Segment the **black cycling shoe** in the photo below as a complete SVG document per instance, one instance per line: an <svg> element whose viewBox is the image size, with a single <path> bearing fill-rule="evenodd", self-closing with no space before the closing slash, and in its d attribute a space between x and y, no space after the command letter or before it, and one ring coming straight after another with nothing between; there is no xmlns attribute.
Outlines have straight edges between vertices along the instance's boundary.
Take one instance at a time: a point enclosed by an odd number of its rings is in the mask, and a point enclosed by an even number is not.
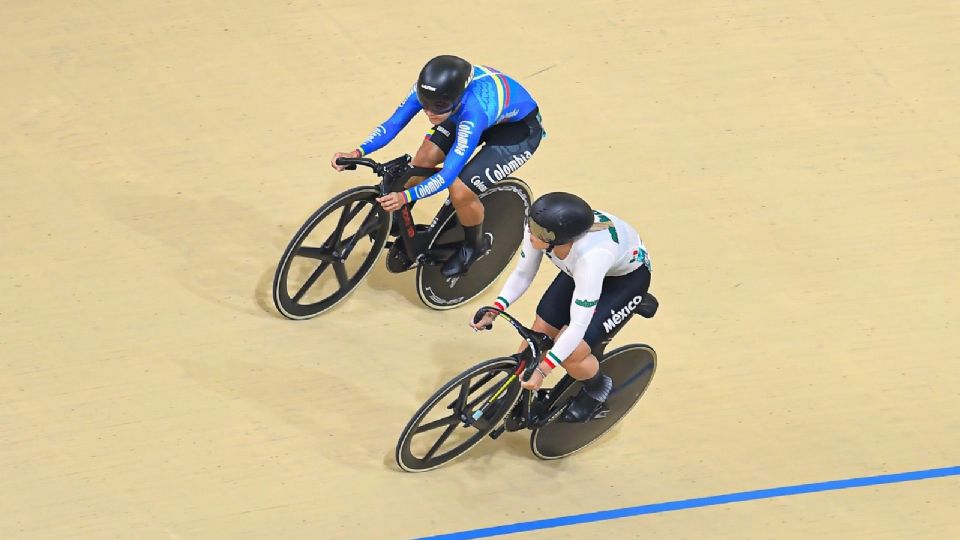
<svg viewBox="0 0 960 540"><path fill-rule="evenodd" d="M441 269L441 274L447 278L452 278L460 276L466 273L473 264L489 252L492 246L493 234L486 233L480 249L476 249L470 246L465 242L460 247L443 265Z"/></svg>
<svg viewBox="0 0 960 540"><path fill-rule="evenodd" d="M593 418L595 414L601 411L603 404L585 393L583 392L577 395L564 412L560 419L561 422L570 423L581 423L586 422Z"/></svg>
<svg viewBox="0 0 960 540"><path fill-rule="evenodd" d="M601 399L590 395L585 387L581 388L580 392L573 399L560 418L560 422L575 423L580 423L595 419L603 418L609 410L605 405L604 401L609 395L610 390L612 387L612 380L607 376L603 374L605 390Z"/></svg>

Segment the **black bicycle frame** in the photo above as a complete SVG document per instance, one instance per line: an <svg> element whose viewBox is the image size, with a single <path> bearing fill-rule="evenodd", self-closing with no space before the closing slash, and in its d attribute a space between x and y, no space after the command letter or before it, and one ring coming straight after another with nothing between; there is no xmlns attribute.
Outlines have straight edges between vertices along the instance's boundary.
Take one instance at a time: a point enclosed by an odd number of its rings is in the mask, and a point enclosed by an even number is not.
<svg viewBox="0 0 960 540"><path fill-rule="evenodd" d="M337 158L336 163L350 170L355 169L358 164L371 168L381 179L379 190L382 195L390 193L403 191L406 183L411 177L418 176L428 177L436 173L440 169L434 168L415 167L410 165L411 157L406 154L382 164L367 158ZM393 221L398 223L399 233L395 241L401 242L407 255L411 261L423 262L432 233L432 227L424 231L417 231L415 222L411 212L411 204L405 204L400 209L393 212ZM440 259L445 260L453 253L452 248L449 253L437 253Z"/></svg>
<svg viewBox="0 0 960 540"><path fill-rule="evenodd" d="M486 306L479 309L474 316L474 323L478 322L488 311L497 313L513 326L529 346L516 356L519 362L516 370L487 401L465 424L470 424L480 418L489 406L491 406L515 379L527 381L539 365L539 359L543 357L544 352L553 346L553 340L550 336L527 328L513 317L504 311L492 306ZM522 420L519 429L533 424L531 390L523 389L520 396L522 415ZM494 438L504 431L500 428Z"/></svg>
<svg viewBox="0 0 960 540"><path fill-rule="evenodd" d="M474 323L478 322L487 311L495 312L501 315L512 325L528 344L527 348L522 352L517 369L512 376L504 383L504 387L512 382L513 377L522 377L521 380L528 380L539 365L538 359L542 358L544 352L552 347L553 341L549 336L525 327L513 317L498 308L487 306L478 310L474 317ZM557 385L547 391L541 389L534 398L532 391L524 389L519 397L521 410L515 430L544 426L563 410L559 408L549 415L539 416L550 411L556 397L562 394L576 381L570 376L563 378ZM647 318L653 317L659 305L654 295L647 293L636 311L632 311L626 315L621 323L605 334L598 344L592 347L591 352L599 362L603 359L606 347L633 316L636 312ZM493 403L501 392L497 392L474 416L473 420L479 418L486 407ZM502 434L506 427L502 426L491 435L495 438ZM541 397L541 391L547 397Z"/></svg>

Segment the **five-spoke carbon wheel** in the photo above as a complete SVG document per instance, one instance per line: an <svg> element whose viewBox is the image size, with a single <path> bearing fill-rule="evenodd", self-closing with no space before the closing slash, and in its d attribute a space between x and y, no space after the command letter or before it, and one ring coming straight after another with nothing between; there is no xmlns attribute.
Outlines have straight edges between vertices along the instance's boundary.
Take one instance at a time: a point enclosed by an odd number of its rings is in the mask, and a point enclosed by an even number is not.
<svg viewBox="0 0 960 540"><path fill-rule="evenodd" d="M346 297L364 278L381 254L389 232L391 217L376 201L379 191L376 187L365 186L348 190L333 198L310 216L293 237L281 257L273 282L273 295L275 306L282 315L291 319L308 319L330 309Z"/></svg>
<svg viewBox="0 0 960 540"><path fill-rule="evenodd" d="M491 430L495 428L515 403L521 390L519 382L515 377L504 389L505 384L517 369L517 359L507 357L494 359L478 364L457 376L445 384L418 409L402 432L396 448L396 461L401 468L409 472L421 472L436 468L463 454L478 444ZM493 400L478 419L472 420L483 406Z"/></svg>

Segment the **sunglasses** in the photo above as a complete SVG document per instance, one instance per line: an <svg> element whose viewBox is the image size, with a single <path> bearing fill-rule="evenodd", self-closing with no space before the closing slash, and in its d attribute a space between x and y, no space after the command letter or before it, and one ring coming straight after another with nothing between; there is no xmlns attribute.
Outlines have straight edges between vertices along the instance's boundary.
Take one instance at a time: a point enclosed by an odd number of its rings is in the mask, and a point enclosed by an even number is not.
<svg viewBox="0 0 960 540"><path fill-rule="evenodd" d="M433 115L442 115L451 112L454 108L454 104L446 101L436 101L438 102L424 103L420 103L424 110Z"/></svg>

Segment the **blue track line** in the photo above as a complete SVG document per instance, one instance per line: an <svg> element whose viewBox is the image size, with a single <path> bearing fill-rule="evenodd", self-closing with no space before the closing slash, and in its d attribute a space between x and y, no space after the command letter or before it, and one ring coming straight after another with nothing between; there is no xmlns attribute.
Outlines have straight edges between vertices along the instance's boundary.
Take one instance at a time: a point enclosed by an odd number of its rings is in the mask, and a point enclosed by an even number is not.
<svg viewBox="0 0 960 540"><path fill-rule="evenodd" d="M754 500L810 493L945 477L960 475L960 465L941 468L830 481L764 489L651 504L518 523L425 537L420 540L461 540L483 538L558 527L625 518L634 516Z"/></svg>

